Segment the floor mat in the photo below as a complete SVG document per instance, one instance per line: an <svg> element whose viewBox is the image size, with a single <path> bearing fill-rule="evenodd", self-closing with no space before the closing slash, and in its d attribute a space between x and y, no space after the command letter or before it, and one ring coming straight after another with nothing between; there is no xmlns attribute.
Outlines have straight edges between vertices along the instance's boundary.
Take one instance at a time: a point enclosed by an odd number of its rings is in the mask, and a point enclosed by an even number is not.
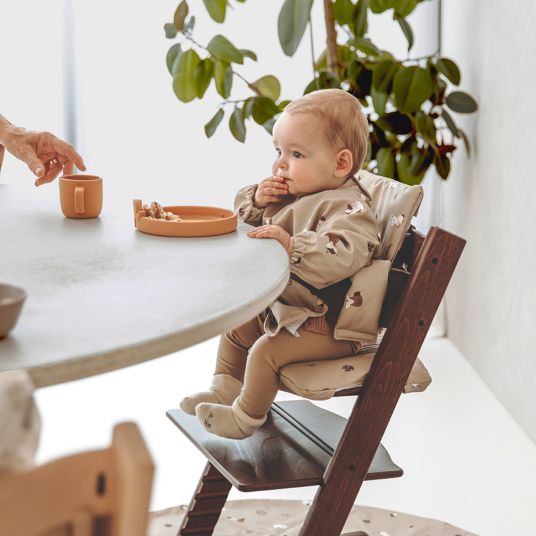
<svg viewBox="0 0 536 536"><path fill-rule="evenodd" d="M214 536L297 536L311 501L257 499L259 500L236 500L227 502L214 532ZM477 536L473 534L442 521L371 507L354 505L344 528L344 532L356 532L360 536ZM175 507L150 513L150 527L147 536L175 536L188 505Z"/></svg>

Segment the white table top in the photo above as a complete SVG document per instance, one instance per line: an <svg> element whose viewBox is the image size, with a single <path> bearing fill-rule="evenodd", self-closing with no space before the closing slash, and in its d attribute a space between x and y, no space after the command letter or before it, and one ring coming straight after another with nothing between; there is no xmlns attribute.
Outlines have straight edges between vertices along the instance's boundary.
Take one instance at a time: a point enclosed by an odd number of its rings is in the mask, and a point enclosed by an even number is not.
<svg viewBox="0 0 536 536"><path fill-rule="evenodd" d="M8 337L0 342L0 370L28 369L37 386L50 385L120 368L177 351L222 333L249 320L273 302L286 286L289 275L288 255L276 241L248 238L246 233L251 227L239 223L238 231L228 235L200 238L168 238L142 234L134 229L132 200L125 199L113 206L106 196L102 214L99 219L77 220L63 218L59 205L58 183L53 183L39 188L0 185L0 282L21 286L29 293L17 325Z"/></svg>

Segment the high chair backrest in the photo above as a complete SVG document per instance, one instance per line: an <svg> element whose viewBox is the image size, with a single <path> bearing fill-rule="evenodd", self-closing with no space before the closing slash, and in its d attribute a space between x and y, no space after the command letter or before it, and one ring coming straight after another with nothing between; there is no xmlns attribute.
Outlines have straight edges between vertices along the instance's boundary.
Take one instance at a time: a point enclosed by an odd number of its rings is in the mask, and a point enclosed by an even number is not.
<svg viewBox="0 0 536 536"><path fill-rule="evenodd" d="M145 536L154 465L136 423L122 423L115 426L111 447L100 450L90 451L62 458L36 467L27 471L13 471L0 473L0 534L12 536L68 536Z"/></svg>
<svg viewBox="0 0 536 536"><path fill-rule="evenodd" d="M371 204L376 216L380 229L381 244L382 248L381 258L392 261L401 247L411 223L412 219L417 213L423 197L423 188L418 185L407 185L392 179L373 174L365 170L361 170L357 176L358 182L371 194Z"/></svg>

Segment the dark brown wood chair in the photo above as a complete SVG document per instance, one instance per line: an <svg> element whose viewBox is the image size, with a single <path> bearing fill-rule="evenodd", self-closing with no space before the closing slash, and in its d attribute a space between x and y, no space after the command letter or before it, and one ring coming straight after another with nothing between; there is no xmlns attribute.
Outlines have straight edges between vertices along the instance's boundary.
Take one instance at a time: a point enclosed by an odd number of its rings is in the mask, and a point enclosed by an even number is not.
<svg viewBox="0 0 536 536"><path fill-rule="evenodd" d="M358 395L348 420L304 400L275 402L265 425L251 437L240 441L224 439L205 432L196 418L177 410L168 410L167 415L190 439L208 460L179 531L180 535L208 536L212 534L232 485L242 491L253 491L319 485L299 536L336 536L340 534L364 480L398 477L403 474L402 469L395 465L380 442L392 415L464 247L466 240L433 226L426 237L410 227L394 260L380 322L386 329L362 388L338 391L335 396Z"/></svg>

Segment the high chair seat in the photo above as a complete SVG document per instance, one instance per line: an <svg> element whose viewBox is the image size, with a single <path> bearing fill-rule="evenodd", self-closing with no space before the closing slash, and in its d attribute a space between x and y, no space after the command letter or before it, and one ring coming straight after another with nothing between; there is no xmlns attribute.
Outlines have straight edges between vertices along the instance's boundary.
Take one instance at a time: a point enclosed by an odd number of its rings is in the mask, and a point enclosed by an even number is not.
<svg viewBox="0 0 536 536"><path fill-rule="evenodd" d="M279 385L280 390L290 392L311 400L325 400L335 396L354 394L359 394L373 361L378 345L373 345L364 348L356 355L336 359L308 361L287 365L281 368L280 372ZM431 376L422 362L417 359L405 384L404 393L419 392L424 391L431 382Z"/></svg>

